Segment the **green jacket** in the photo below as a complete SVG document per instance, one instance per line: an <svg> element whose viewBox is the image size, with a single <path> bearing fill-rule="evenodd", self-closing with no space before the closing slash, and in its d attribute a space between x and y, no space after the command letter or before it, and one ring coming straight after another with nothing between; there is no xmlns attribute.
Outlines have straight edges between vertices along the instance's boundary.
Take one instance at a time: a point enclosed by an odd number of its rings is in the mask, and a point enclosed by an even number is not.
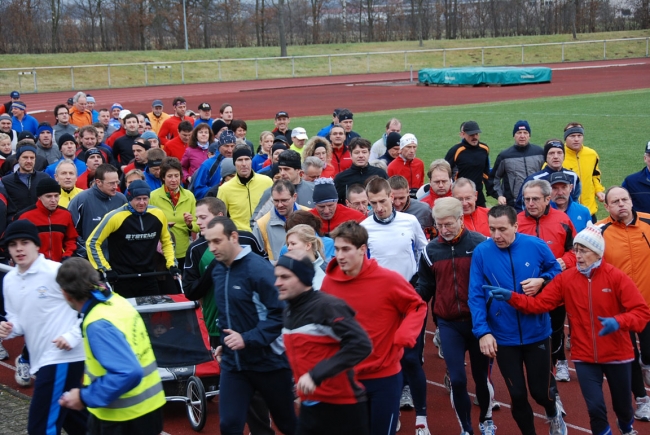
<svg viewBox="0 0 650 435"><path fill-rule="evenodd" d="M180 190L180 198L175 208L166 193L163 186L151 192L149 204L161 209L164 213L169 223L174 223L170 230L175 239L175 258L184 258L190 243L191 232L198 233L199 229L196 223L196 201L192 192L181 187ZM188 227L183 217L183 213L189 213L193 215L192 228Z"/></svg>

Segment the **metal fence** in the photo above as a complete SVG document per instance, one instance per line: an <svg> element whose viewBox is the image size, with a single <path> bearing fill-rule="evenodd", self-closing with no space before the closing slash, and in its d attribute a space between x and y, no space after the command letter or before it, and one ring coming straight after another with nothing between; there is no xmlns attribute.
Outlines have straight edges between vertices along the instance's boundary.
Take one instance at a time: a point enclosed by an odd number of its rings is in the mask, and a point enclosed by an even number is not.
<svg viewBox="0 0 650 435"><path fill-rule="evenodd" d="M154 62L18 68L0 68L0 94L16 89L22 92L39 92L117 88L143 86L218 82L263 79L407 71L430 67L446 67L524 65L547 63L649 57L649 38L635 38L494 46L468 47L301 56Z"/></svg>

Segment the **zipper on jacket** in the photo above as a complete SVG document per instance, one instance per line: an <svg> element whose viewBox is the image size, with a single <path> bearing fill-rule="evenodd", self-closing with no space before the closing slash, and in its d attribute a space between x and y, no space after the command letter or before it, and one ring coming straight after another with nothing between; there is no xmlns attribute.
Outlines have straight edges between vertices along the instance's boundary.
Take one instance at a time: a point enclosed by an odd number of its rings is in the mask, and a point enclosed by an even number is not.
<svg viewBox="0 0 650 435"><path fill-rule="evenodd" d="M650 241L648 241L648 239L645 234L646 233L642 233L643 237L648 245L649 249L650 247Z"/></svg>
<svg viewBox="0 0 650 435"><path fill-rule="evenodd" d="M138 216L140 224L141 230L143 233L144 231L144 224L143 226L142 216Z"/></svg>
<svg viewBox="0 0 650 435"><path fill-rule="evenodd" d="M49 254L48 259L52 259L52 249L53 243L52 226L51 217L52 213L51 212L48 214L49 230L49 237L50 241L49 246Z"/></svg>
<svg viewBox="0 0 650 435"><path fill-rule="evenodd" d="M228 330L233 328L230 317L229 302L229 277L230 269L231 268L227 267L224 290L225 300L226 316L228 324ZM238 353L235 349L233 352L234 353L237 369L241 371L241 367Z"/></svg>
<svg viewBox="0 0 650 435"><path fill-rule="evenodd" d="M513 291L517 292L516 291L517 286L516 281L514 265L511 252L510 247L508 247L508 251L510 260L512 277L513 281ZM517 309L516 312L518 328L518 329L520 340L520 345L523 345L523 335L521 327L520 317L520 313Z"/></svg>
<svg viewBox="0 0 650 435"><path fill-rule="evenodd" d="M455 298L456 298L458 313L460 316L461 312L461 308L459 298L458 289L458 285L456 276L455 261L455 251L454 246L451 246L452 260L452 265L454 284Z"/></svg>
<svg viewBox="0 0 650 435"><path fill-rule="evenodd" d="M598 364L598 358L597 345L595 329L594 324L593 307L592 290L592 282L591 278L588 278L588 286L589 308L590 324L591 326L592 338L594 353L594 363Z"/></svg>

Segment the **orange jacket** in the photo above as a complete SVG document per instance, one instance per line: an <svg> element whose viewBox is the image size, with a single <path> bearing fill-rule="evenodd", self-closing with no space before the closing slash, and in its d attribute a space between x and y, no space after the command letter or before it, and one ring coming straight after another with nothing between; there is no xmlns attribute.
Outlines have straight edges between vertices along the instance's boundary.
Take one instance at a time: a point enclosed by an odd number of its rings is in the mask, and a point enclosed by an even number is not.
<svg viewBox="0 0 650 435"><path fill-rule="evenodd" d="M69 112L70 118L70 123L80 128L87 125L91 125L93 123L92 118L92 114L87 110L82 112L78 111L76 107L72 107Z"/></svg>
<svg viewBox="0 0 650 435"><path fill-rule="evenodd" d="M490 234L488 222L488 208L477 206L474 212L468 215L463 215L464 227L469 230L481 233L482 234L487 237L490 237Z"/></svg>
<svg viewBox="0 0 650 435"><path fill-rule="evenodd" d="M650 258L650 214L637 212L633 212L635 216L629 225L614 221L609 217L598 222L601 227L605 241L604 259L611 264L621 270L633 280L646 302L650 307L650 268L648 267Z"/></svg>

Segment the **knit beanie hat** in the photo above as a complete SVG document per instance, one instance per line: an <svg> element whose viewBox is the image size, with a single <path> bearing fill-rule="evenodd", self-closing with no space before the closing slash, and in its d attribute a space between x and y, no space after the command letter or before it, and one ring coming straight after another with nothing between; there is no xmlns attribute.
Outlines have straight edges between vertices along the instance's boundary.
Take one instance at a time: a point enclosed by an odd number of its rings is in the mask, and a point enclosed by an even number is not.
<svg viewBox="0 0 650 435"><path fill-rule="evenodd" d="M271 151L271 155L272 157L276 150L288 150L289 147L284 143L282 142L275 142L272 146Z"/></svg>
<svg viewBox="0 0 650 435"><path fill-rule="evenodd" d="M386 148L387 150L391 149L395 147L400 147L400 145L401 135L396 132L392 132L386 136Z"/></svg>
<svg viewBox="0 0 650 435"><path fill-rule="evenodd" d="M212 128L213 132L215 135L219 133L219 132L222 128L227 127L227 124L221 119L217 119L213 121Z"/></svg>
<svg viewBox="0 0 650 435"><path fill-rule="evenodd" d="M9 224L6 229L2 241L2 243L5 247L10 241L18 239L27 239L33 241L36 245L40 247L41 243L39 236L37 227L31 221L20 219Z"/></svg>
<svg viewBox="0 0 650 435"><path fill-rule="evenodd" d="M299 153L293 150L286 150L279 154L278 166L282 166L300 170L302 168L301 161L301 157Z"/></svg>
<svg viewBox="0 0 650 435"><path fill-rule="evenodd" d="M236 173L236 169L232 158L225 158L221 161L220 166L220 175L222 179L230 175L234 175Z"/></svg>
<svg viewBox="0 0 650 435"><path fill-rule="evenodd" d="M399 145L400 146L400 150L404 148L404 147L408 145L413 144L417 145L418 144L417 139L413 134L409 133L408 133L401 137Z"/></svg>
<svg viewBox="0 0 650 435"><path fill-rule="evenodd" d="M144 131L140 137L144 139L149 140L154 139L159 140L159 139L155 132L151 131Z"/></svg>
<svg viewBox="0 0 650 435"><path fill-rule="evenodd" d="M582 245L596 253L599 257L603 257L605 246L605 242L600 228L594 225L589 222L587 227L577 234L573 242L574 246L578 244Z"/></svg>
<svg viewBox="0 0 650 435"><path fill-rule="evenodd" d="M525 120L520 120L515 123L513 130L513 138L517 131L525 130L528 131L529 134L531 134L531 129L529 123Z"/></svg>
<svg viewBox="0 0 650 435"><path fill-rule="evenodd" d="M556 139L551 139L546 142L544 146L544 159L546 162L548 152L549 152L551 148L558 148L563 150L564 153L564 145L560 140Z"/></svg>
<svg viewBox="0 0 650 435"><path fill-rule="evenodd" d="M151 192L151 188L149 186L145 181L139 180L134 180L129 186L126 192L126 197L128 201L130 201L139 196L145 195L149 197Z"/></svg>
<svg viewBox="0 0 650 435"><path fill-rule="evenodd" d="M227 144L232 144L236 143L236 138L233 132L229 130L227 130L223 132L219 138L219 146L221 146Z"/></svg>
<svg viewBox="0 0 650 435"><path fill-rule="evenodd" d="M338 194L335 187L333 180L330 178L319 178L314 181L313 200L314 204L317 204L327 202L338 202Z"/></svg>
<svg viewBox="0 0 650 435"><path fill-rule="evenodd" d="M45 178L38 182L36 189L37 197L41 196L48 193L60 193L61 189L60 185L53 179L48 177L49 178Z"/></svg>
<svg viewBox="0 0 650 435"><path fill-rule="evenodd" d="M48 131L52 134L53 134L53 130L52 126L48 123L44 122L44 123L39 124L36 135L38 138L43 131Z"/></svg>
<svg viewBox="0 0 650 435"><path fill-rule="evenodd" d="M70 141L76 144L76 142L74 136L68 133L64 133L58 138L57 143L60 149L64 143Z"/></svg>
<svg viewBox="0 0 650 435"><path fill-rule="evenodd" d="M290 257L286 255L282 255L278 260L276 266L284 267L289 270L306 286L311 287L315 272L313 264L305 257L299 260Z"/></svg>

